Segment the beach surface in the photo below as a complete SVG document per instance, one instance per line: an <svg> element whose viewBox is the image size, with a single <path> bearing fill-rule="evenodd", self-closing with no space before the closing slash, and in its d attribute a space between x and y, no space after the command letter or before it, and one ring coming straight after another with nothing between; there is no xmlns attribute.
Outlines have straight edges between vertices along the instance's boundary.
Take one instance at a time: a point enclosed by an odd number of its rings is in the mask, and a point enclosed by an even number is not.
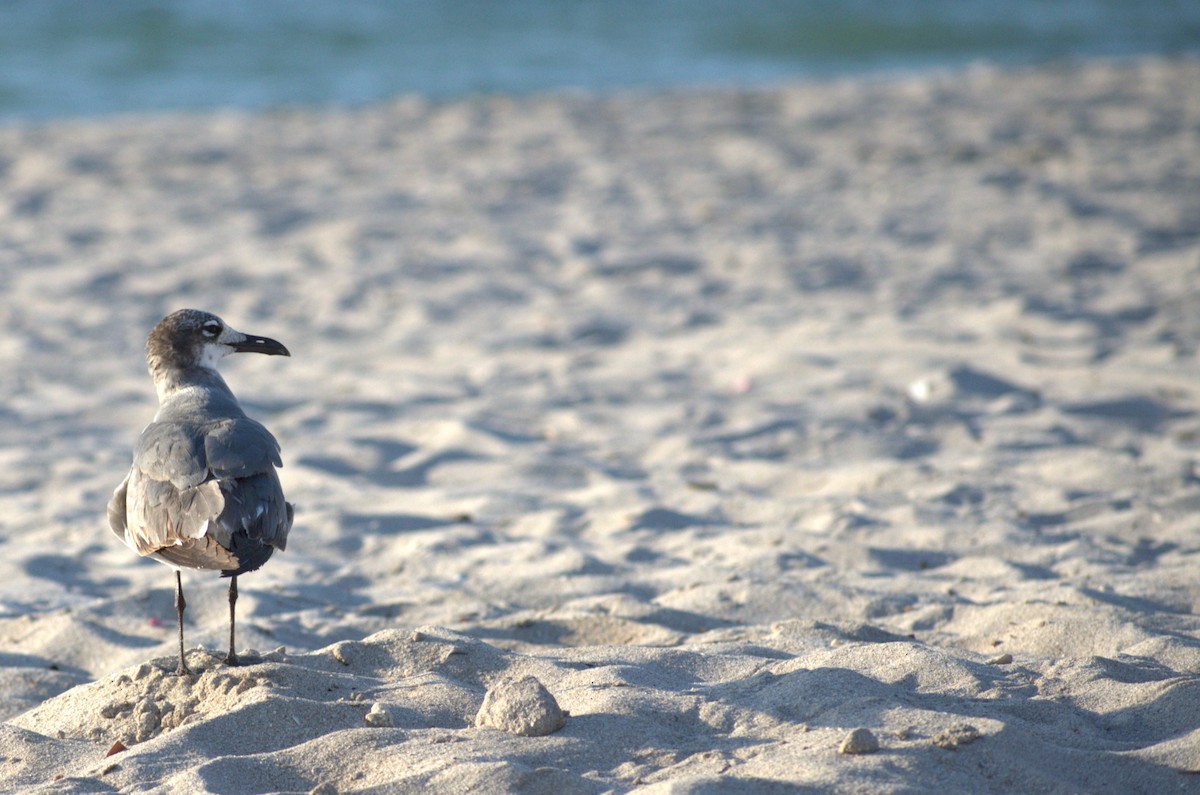
<svg viewBox="0 0 1200 795"><path fill-rule="evenodd" d="M0 127L0 709L0 790L42 792L384 793L1197 792L1200 782L1200 90L1200 60L1148 60L792 84L774 89L396 101L355 110L186 113ZM160 317L183 306L215 311L236 328L284 341L293 357L232 357L222 370L245 407L281 440L283 485L297 512L287 550L239 581L239 643L249 665L225 667L226 581L210 573L185 573L190 679L176 676L172 571L133 554L108 530L104 508L156 406L143 341Z"/></svg>

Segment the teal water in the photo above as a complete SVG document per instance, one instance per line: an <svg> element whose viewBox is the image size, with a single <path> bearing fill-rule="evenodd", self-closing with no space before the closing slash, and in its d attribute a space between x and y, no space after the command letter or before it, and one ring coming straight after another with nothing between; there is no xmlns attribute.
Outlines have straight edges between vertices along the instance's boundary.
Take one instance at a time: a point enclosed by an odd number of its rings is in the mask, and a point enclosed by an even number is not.
<svg viewBox="0 0 1200 795"><path fill-rule="evenodd" d="M358 104L410 92L438 98L493 92L523 93L574 88L603 91L627 88L761 84L803 77L878 70L924 70L983 60L1001 64L1027 64L1087 56L1200 53L1200 0L875 0L393 0L0 0L0 119L87 116L177 108L266 107L287 104Z"/></svg>

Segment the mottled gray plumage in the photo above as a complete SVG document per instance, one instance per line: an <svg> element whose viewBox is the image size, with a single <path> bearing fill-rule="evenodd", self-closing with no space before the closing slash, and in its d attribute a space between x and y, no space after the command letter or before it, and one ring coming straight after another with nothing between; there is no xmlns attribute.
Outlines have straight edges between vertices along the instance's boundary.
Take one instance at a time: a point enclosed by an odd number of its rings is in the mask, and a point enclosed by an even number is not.
<svg viewBox="0 0 1200 795"><path fill-rule="evenodd" d="M215 367L218 360L235 351L290 355L283 345L268 338L248 336L232 329L214 315L196 310L180 310L163 319L149 335L146 357L161 403L154 420L142 433L136 445L130 472L114 493L108 507L109 526L132 550L177 568L176 604L180 623L180 672L187 672L183 651L182 616L184 604L179 568L219 570L224 577L231 577L230 596L231 635L228 662L235 664L233 630L237 575L258 569L276 549L284 549L293 518L292 506L286 502L275 468L282 465L279 444L266 428L246 415Z"/></svg>

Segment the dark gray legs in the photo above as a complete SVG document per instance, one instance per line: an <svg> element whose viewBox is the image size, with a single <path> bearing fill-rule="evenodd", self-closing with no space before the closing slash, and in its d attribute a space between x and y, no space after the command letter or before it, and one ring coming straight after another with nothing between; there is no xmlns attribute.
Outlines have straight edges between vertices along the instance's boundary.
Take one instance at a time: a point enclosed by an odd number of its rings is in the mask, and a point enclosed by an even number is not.
<svg viewBox="0 0 1200 795"><path fill-rule="evenodd" d="M237 588L237 575L232 575L229 589L230 626L229 649L225 662L228 666L238 666L239 661L235 652L235 607L238 595Z"/></svg>
<svg viewBox="0 0 1200 795"><path fill-rule="evenodd" d="M182 589L181 574L177 569L176 574L176 583L175 606L178 620L179 638L179 663L177 671L178 675L190 675L191 673L186 664L184 649L184 640L183 617L186 604Z"/></svg>
<svg viewBox="0 0 1200 795"><path fill-rule="evenodd" d="M188 675L192 674L186 663L184 647L184 640L183 617L186 605L182 587L181 573L176 570L176 581L175 606L177 614L179 631L179 663L177 671L178 675ZM237 575L231 577L229 592L230 623L229 650L224 662L228 665L233 666L239 665L239 660L235 652L235 607L238 596L237 585Z"/></svg>

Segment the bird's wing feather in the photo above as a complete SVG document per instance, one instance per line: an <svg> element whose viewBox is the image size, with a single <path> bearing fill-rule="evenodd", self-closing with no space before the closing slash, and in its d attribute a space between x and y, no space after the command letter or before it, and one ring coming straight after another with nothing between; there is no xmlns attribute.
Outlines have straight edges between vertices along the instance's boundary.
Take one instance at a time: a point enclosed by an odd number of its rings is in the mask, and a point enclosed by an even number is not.
<svg viewBox="0 0 1200 795"><path fill-rule="evenodd" d="M232 479L222 478L220 482L224 500L224 510L216 521L222 528L231 533L244 532L249 538L279 549L285 549L287 536L292 523L292 508L285 500L278 476L271 466L264 471L251 476Z"/></svg>
<svg viewBox="0 0 1200 795"><path fill-rule="evenodd" d="M204 453L208 469L218 477L243 478L271 471L272 467L282 466L279 443L263 425L252 419L241 417L221 420L211 425L204 437Z"/></svg>
<svg viewBox="0 0 1200 795"><path fill-rule="evenodd" d="M191 427L172 422L156 422L148 425L139 438L134 452L134 466L148 478L155 481L166 482L181 490L199 485L210 476L205 457L204 434Z"/></svg>
<svg viewBox="0 0 1200 795"><path fill-rule="evenodd" d="M115 490L107 506L107 513L109 525L112 532L124 540L126 532L127 512L126 502L129 473Z"/></svg>
<svg viewBox="0 0 1200 795"><path fill-rule="evenodd" d="M184 543L159 549L155 554L160 558L176 566L198 569L218 569L229 571L239 568L239 561L234 555L209 536L197 539L189 539Z"/></svg>
<svg viewBox="0 0 1200 795"><path fill-rule="evenodd" d="M209 536L222 545L228 546L228 533L222 533L215 520L224 511L224 495L217 480L212 479L181 490L169 481L157 480L145 474L136 463L130 474L126 500L126 527L124 533L127 541L142 555L152 554L166 548L181 545Z"/></svg>

